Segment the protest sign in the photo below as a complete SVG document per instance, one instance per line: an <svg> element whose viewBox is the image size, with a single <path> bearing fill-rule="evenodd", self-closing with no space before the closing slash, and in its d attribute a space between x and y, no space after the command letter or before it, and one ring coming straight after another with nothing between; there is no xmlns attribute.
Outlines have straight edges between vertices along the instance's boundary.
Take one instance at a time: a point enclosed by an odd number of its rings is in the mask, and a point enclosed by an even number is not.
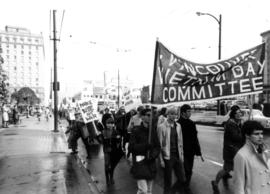
<svg viewBox="0 0 270 194"><path fill-rule="evenodd" d="M78 105L83 119L84 123L88 123L90 122L98 119L97 106L97 100L93 99L90 99L86 100L82 100L78 102Z"/></svg>
<svg viewBox="0 0 270 194"><path fill-rule="evenodd" d="M133 98L132 94L130 89L126 89L123 94L123 103L125 104L123 104L125 108L125 109L128 113L131 109L136 109L137 107L138 106L142 104L141 99L139 98Z"/></svg>

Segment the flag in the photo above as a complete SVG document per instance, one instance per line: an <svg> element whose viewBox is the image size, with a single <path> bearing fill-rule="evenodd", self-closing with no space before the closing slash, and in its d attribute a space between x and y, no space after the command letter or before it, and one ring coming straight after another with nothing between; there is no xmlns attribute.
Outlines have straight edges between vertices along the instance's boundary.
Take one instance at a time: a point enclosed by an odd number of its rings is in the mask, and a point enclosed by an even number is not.
<svg viewBox="0 0 270 194"><path fill-rule="evenodd" d="M227 60L219 61L215 63L207 64L203 64L192 62L178 56L170 51L161 43L157 41L156 46L155 60L153 77L151 103L159 105L170 104L195 101L199 101L211 99L220 99L253 94L261 93L263 90L264 49L265 44L262 44L247 50Z"/></svg>

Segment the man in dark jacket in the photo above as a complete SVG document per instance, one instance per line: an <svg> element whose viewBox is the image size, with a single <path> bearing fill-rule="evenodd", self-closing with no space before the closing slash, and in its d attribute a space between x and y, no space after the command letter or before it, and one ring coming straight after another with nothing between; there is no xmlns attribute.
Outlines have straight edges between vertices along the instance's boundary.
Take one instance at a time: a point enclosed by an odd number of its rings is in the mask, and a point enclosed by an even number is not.
<svg viewBox="0 0 270 194"><path fill-rule="evenodd" d="M245 142L245 138L242 132L242 113L239 106L235 105L231 106L231 110L229 115L230 117L226 123L224 127L224 131L223 152L223 156L224 162L223 167L217 174L215 180L212 180L211 183L214 194L219 194L220 192L218 186L220 180L223 179L224 186L228 188L228 178L231 178L230 172L233 171L234 163L233 165L233 160L235 156L239 149L243 146Z"/></svg>
<svg viewBox="0 0 270 194"><path fill-rule="evenodd" d="M109 108L107 106L104 110L105 112L103 116L102 117L102 123L105 128L106 125L106 120L110 118L113 118L113 116L110 112Z"/></svg>
<svg viewBox="0 0 270 194"><path fill-rule="evenodd" d="M152 194L152 188L154 179L156 175L157 169L155 159L159 156L160 150L160 146L155 127L151 131L151 139L150 144L148 140L149 136L149 127L151 120L150 121L151 113L151 109L144 109L141 113L142 123L131 135L129 148L134 155L136 160L132 167L131 172L137 181L138 193L146 194Z"/></svg>
<svg viewBox="0 0 270 194"><path fill-rule="evenodd" d="M194 156L200 156L203 162L203 156L202 158L201 150L197 135L197 131L195 123L191 120L190 121L191 113L191 108L189 105L185 104L181 107L180 112L180 117L178 121L178 123L180 123L182 130L183 141L184 159L184 165L186 178L185 189L187 193L191 193L189 186L192 174L192 172L194 161Z"/></svg>

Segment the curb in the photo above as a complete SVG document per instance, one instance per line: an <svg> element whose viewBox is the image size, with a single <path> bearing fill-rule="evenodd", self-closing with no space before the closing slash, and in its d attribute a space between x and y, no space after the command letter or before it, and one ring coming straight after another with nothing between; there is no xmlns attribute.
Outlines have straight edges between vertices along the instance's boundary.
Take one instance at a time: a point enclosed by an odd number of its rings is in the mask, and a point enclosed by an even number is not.
<svg viewBox="0 0 270 194"><path fill-rule="evenodd" d="M84 177L88 183L89 189L90 187L91 194L101 194L101 193L98 189L98 188L95 183L92 176L91 175L90 171L85 167L82 160L78 155L74 155L74 157L78 166L82 173Z"/></svg>
<svg viewBox="0 0 270 194"><path fill-rule="evenodd" d="M195 124L204 125L209 126L213 126L222 127L222 126L213 122L206 122L198 121L194 121Z"/></svg>
<svg viewBox="0 0 270 194"><path fill-rule="evenodd" d="M91 194L101 194L101 193L98 189L92 176L91 177L91 172L84 166L84 162L78 155L74 155L74 158L80 170L88 184L89 188L91 192ZM63 132L64 128L66 127L68 127L62 124L60 125L63 126L59 129ZM66 141L66 146L68 146L67 143L67 137L65 133L63 133L64 135L64 137Z"/></svg>

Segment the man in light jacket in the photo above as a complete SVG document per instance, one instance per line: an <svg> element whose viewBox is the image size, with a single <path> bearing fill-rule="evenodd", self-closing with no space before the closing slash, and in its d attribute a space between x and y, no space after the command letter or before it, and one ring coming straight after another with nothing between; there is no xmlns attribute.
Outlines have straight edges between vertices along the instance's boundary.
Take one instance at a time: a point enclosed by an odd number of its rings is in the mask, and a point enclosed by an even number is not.
<svg viewBox="0 0 270 194"><path fill-rule="evenodd" d="M163 123L158 126L158 134L161 146L161 166L165 165L164 172L164 194L169 194L179 192L181 191L181 187L185 181L184 163L183 148L183 142L181 126L175 121L177 117L177 109L175 107L167 109L167 119ZM173 169L178 180L172 185L172 173Z"/></svg>
<svg viewBox="0 0 270 194"><path fill-rule="evenodd" d="M270 150L266 146L263 141L263 133L264 129L262 125L256 121L250 120L244 123L243 127L243 131L246 137L246 142L244 146L238 151L234 159L234 174L233 178L234 184L234 194L270 194Z"/></svg>

